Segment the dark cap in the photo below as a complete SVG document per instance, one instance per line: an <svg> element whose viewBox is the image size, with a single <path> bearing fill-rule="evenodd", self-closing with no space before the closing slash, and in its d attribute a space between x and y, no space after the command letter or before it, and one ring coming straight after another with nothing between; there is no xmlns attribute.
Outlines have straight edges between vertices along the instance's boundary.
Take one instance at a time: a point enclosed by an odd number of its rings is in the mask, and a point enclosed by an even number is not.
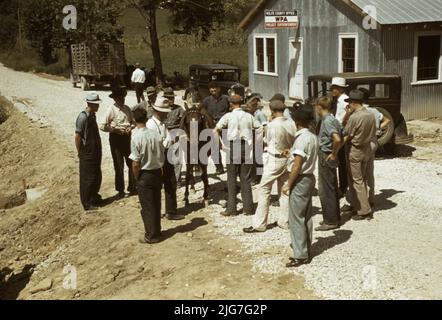
<svg viewBox="0 0 442 320"><path fill-rule="evenodd" d="M166 89L165 87L163 96L166 97L174 97L176 96L173 89L170 87L167 88Z"/></svg>
<svg viewBox="0 0 442 320"><path fill-rule="evenodd" d="M221 88L220 84L212 81L212 82L209 83L208 87L209 89L216 88Z"/></svg>
<svg viewBox="0 0 442 320"><path fill-rule="evenodd" d="M278 111L282 112L284 111L286 107L284 103L282 101L278 100L274 100L270 102L270 109L273 111Z"/></svg>
<svg viewBox="0 0 442 320"><path fill-rule="evenodd" d="M352 101L363 102L364 100L364 93L362 91L358 90L352 90L349 95L349 98L344 101L348 103Z"/></svg>
<svg viewBox="0 0 442 320"><path fill-rule="evenodd" d="M112 93L108 96L113 99L118 98L125 98L127 95L127 91L125 87L121 87L117 88L113 88L112 91Z"/></svg>
<svg viewBox="0 0 442 320"><path fill-rule="evenodd" d="M282 94L275 94L271 99L270 101L276 101L274 100L280 101L284 103L285 103L286 100L284 95Z"/></svg>
<svg viewBox="0 0 442 320"><path fill-rule="evenodd" d="M303 108L294 109L292 113L293 119L296 121L294 122L299 122L308 123L314 119L313 117L313 113L309 110L307 108L303 107Z"/></svg>
<svg viewBox="0 0 442 320"><path fill-rule="evenodd" d="M362 92L364 95L364 101L368 101L370 97L370 91L367 89L362 87L362 88L357 89Z"/></svg>
<svg viewBox="0 0 442 320"><path fill-rule="evenodd" d="M241 104L243 101L242 97L239 95L233 95L229 97L229 102L233 104Z"/></svg>

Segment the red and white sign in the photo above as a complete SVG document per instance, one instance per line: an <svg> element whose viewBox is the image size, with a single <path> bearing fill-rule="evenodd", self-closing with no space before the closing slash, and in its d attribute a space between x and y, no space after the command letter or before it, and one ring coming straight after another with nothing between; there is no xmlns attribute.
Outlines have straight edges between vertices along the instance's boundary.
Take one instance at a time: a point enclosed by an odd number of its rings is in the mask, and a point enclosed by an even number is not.
<svg viewBox="0 0 442 320"><path fill-rule="evenodd" d="M294 28L298 28L299 24L298 11L287 11L265 10L265 29L279 29Z"/></svg>

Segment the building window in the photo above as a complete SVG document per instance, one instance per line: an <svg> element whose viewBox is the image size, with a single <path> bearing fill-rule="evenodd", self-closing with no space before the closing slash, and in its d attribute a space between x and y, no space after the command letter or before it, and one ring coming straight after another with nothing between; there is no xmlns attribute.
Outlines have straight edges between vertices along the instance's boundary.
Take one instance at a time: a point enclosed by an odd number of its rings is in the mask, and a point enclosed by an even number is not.
<svg viewBox="0 0 442 320"><path fill-rule="evenodd" d="M277 35L256 35L254 39L255 63L255 73L262 74L273 75L277 75Z"/></svg>
<svg viewBox="0 0 442 320"><path fill-rule="evenodd" d="M264 66L264 60L265 62L264 55L264 39L262 38L256 38L256 56L257 66L256 70L262 72L264 72L265 71Z"/></svg>
<svg viewBox="0 0 442 320"><path fill-rule="evenodd" d="M417 72L417 81L439 80L440 76L440 70L441 48L441 35L428 35L426 36L418 36Z"/></svg>
<svg viewBox="0 0 442 320"><path fill-rule="evenodd" d="M339 34L339 72L349 73L358 72L358 39L357 34Z"/></svg>

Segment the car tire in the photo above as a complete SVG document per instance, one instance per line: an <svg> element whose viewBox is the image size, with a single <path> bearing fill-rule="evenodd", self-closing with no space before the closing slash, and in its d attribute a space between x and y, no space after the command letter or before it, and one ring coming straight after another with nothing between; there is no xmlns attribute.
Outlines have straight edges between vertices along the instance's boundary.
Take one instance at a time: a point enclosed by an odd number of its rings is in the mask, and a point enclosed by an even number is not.
<svg viewBox="0 0 442 320"><path fill-rule="evenodd" d="M381 108L380 107L376 109L381 113L382 113L384 117L389 119L390 121L389 125L383 130L381 136L378 136L378 143L380 146L384 146L390 142L391 142L394 135L395 129L395 125L394 120L390 113L386 110L383 108Z"/></svg>

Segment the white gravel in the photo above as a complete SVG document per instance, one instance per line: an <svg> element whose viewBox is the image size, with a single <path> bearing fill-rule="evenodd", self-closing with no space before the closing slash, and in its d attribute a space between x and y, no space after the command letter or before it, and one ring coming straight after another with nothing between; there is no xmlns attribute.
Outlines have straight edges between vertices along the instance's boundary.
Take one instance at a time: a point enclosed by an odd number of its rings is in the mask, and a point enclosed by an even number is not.
<svg viewBox="0 0 442 320"><path fill-rule="evenodd" d="M253 272L266 272L271 274L293 272L304 277L308 288L312 289L318 296L330 299L442 299L442 165L433 162L407 159L376 160L377 198L378 207L374 220L365 222L348 221L338 232L314 233L314 249L315 257L311 264L296 271L288 271L284 266L290 254L288 231L275 228L264 234L244 235L241 228L251 225L251 217L241 216L227 219L218 214L223 210L222 205L212 205L209 210L215 225L214 230L240 241L245 255L253 260ZM30 117L44 125L52 125L73 148L73 136L75 120L78 114L84 107L84 93L79 89L74 89L69 82L48 80L32 74L12 71L0 65L0 94L27 107ZM99 91L104 102L98 116L100 117L111 102L107 92ZM314 217L315 227L321 219L318 197L314 197L315 211L319 214ZM107 135L103 134L105 158L110 158ZM130 92L127 101L128 106L136 103L134 93ZM440 144L435 150L442 152ZM279 208L272 208L273 215Z"/></svg>

